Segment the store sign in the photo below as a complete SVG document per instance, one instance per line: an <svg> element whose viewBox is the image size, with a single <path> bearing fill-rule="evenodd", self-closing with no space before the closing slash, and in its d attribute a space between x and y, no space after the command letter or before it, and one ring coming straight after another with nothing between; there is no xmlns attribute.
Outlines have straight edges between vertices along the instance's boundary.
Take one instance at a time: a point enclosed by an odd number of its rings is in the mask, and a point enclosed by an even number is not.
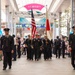
<svg viewBox="0 0 75 75"><path fill-rule="evenodd" d="M20 17L19 22L20 23L15 26L18 28L31 28L31 23L25 18ZM46 19L45 18L41 19L37 24L36 22L36 27L39 28L45 28L45 25Z"/></svg>
<svg viewBox="0 0 75 75"><path fill-rule="evenodd" d="M31 24L16 24L16 28L31 28ZM39 28L46 28L46 26L43 22L43 24L37 24L36 27ZM53 28L53 23L51 23L51 28Z"/></svg>
<svg viewBox="0 0 75 75"><path fill-rule="evenodd" d="M31 10L32 7L32 9L43 10L41 9L45 6L44 5L33 3L32 4L28 4L24 6L27 10Z"/></svg>
<svg viewBox="0 0 75 75"><path fill-rule="evenodd" d="M31 25L23 24L19 24L15 26L17 27L15 28L31 28ZM44 23L43 25L36 25L37 28L45 28L45 27Z"/></svg>

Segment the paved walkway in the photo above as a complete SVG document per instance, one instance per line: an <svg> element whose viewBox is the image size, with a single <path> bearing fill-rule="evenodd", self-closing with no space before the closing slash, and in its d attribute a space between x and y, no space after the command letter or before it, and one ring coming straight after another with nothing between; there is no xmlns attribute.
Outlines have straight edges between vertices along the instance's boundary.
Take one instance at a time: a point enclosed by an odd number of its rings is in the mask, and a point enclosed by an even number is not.
<svg viewBox="0 0 75 75"><path fill-rule="evenodd" d="M75 75L75 70L73 70L73 68L71 66L70 62L70 58L62 59L63 58L60 59L56 59L54 56L52 60L46 61L45 62L42 58L40 61L27 61L25 57L26 56L21 56L23 57L19 59L15 62L13 62L13 66L11 70L8 69L5 71L2 70L2 62L0 62L0 75Z"/></svg>

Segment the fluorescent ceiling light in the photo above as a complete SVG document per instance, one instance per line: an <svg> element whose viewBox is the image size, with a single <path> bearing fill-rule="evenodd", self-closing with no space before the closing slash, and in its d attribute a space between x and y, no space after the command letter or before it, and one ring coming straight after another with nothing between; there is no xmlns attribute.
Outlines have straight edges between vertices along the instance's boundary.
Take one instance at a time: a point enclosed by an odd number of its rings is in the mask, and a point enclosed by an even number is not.
<svg viewBox="0 0 75 75"><path fill-rule="evenodd" d="M54 12L55 9L61 0L56 0L54 4L53 5L52 10L51 8L50 12Z"/></svg>

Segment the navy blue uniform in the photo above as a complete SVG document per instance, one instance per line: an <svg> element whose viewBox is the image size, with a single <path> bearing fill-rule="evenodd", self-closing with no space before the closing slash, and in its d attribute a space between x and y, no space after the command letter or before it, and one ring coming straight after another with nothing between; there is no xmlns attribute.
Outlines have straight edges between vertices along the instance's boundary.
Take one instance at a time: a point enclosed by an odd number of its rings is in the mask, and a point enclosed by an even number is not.
<svg viewBox="0 0 75 75"><path fill-rule="evenodd" d="M27 46L27 59L29 60L33 60L33 51L32 44L32 40L28 38L27 40L26 38L26 42L25 42Z"/></svg>
<svg viewBox="0 0 75 75"><path fill-rule="evenodd" d="M69 37L69 44L72 49L71 54L71 63L75 70L75 34L70 34Z"/></svg>
<svg viewBox="0 0 75 75"><path fill-rule="evenodd" d="M52 58L52 52L51 48L52 50L51 45L52 44L51 41L49 39L45 39L43 40L44 44L44 60L51 58L50 59Z"/></svg>
<svg viewBox="0 0 75 75"><path fill-rule="evenodd" d="M7 68L7 64L8 64L10 68L12 64L12 53L11 52L14 48L14 41L13 37L9 35L8 37L4 36L1 37L1 50L3 51L4 61L3 59L3 64L4 66L2 67Z"/></svg>
<svg viewBox="0 0 75 75"><path fill-rule="evenodd" d="M65 58L65 41L63 39L61 42L61 47L62 53L62 57Z"/></svg>
<svg viewBox="0 0 75 75"><path fill-rule="evenodd" d="M18 58L22 57L21 56L21 49L20 51L21 47L20 49L21 44L20 37L18 40L18 49L17 47Z"/></svg>
<svg viewBox="0 0 75 75"><path fill-rule="evenodd" d="M35 39L37 38L33 39L33 44L34 50L35 60L39 60L41 57L40 46L41 48L42 43L40 39L38 38L39 39Z"/></svg>
<svg viewBox="0 0 75 75"><path fill-rule="evenodd" d="M60 58L61 54L61 48L60 50L61 44L61 40L60 39L56 39L56 44L55 42L56 48L56 59L57 57Z"/></svg>

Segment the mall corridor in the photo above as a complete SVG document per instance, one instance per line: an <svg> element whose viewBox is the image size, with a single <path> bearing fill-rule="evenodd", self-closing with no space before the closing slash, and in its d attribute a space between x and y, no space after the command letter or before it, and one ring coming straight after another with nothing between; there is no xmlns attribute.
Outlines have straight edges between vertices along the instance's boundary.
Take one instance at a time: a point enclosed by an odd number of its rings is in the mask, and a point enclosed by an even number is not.
<svg viewBox="0 0 75 75"><path fill-rule="evenodd" d="M2 70L2 62L0 62L0 75L60 75L58 74L63 75L75 75L75 72L71 66L70 62L70 58L62 59L63 58L59 59L56 59L54 56L52 60L46 61L45 62L42 58L40 61L30 61L26 60L25 56L22 56L22 58L17 60L16 62L13 62L13 66L11 70L8 69L5 71Z"/></svg>
<svg viewBox="0 0 75 75"><path fill-rule="evenodd" d="M0 0L0 75L75 75L75 0ZM43 55L42 57L41 59L41 55ZM13 61L13 66L12 64ZM2 60L3 58L3 62ZM12 65L12 69L11 67Z"/></svg>

